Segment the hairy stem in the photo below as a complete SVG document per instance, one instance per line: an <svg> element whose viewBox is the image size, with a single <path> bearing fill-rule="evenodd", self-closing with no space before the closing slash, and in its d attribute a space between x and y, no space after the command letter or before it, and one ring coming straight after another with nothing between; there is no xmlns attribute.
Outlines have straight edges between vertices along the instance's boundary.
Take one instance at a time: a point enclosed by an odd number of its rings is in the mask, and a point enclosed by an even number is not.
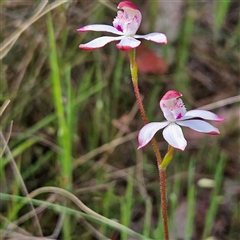
<svg viewBox="0 0 240 240"><path fill-rule="evenodd" d="M168 223L167 203L166 188L166 171L165 169L161 169L159 165L159 169L160 185L161 200L162 208L162 216L164 228L164 232L165 240L169 240Z"/></svg>
<svg viewBox="0 0 240 240"><path fill-rule="evenodd" d="M161 169L162 158L155 139L154 137L151 141L154 151L156 156L159 174L160 187L161 203L162 216L163 220L164 228L164 232L165 240L169 240L168 225L167 210L166 189L166 175L165 170ZM144 108L139 90L138 83L138 69L136 61L136 53L135 49L129 50L130 68L132 78L133 86L136 98L138 105L144 124L146 124L149 122Z"/></svg>

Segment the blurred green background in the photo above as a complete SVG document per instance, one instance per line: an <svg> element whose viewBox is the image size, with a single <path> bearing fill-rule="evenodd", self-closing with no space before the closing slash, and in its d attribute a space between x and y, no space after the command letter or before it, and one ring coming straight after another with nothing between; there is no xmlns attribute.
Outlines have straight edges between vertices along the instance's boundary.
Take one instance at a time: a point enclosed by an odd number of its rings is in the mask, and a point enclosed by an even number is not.
<svg viewBox="0 0 240 240"><path fill-rule="evenodd" d="M119 1L86 0L72 1L20 1L3 0L0 4L1 8L1 76L1 160L0 169L1 193L0 218L2 239L25 239L30 236L40 236L41 232L48 239L164 239L160 214L160 204L158 172L154 153L150 145L138 151L137 134L143 123L137 107L131 81L127 54L118 50L113 43L94 51L83 51L77 47L103 34L94 32L78 33L77 29L88 24L100 23L111 25L116 14ZM152 31L164 32L168 38L168 45L159 45L145 41L137 51L137 60L139 64L139 86L149 121L162 121L163 116L159 108L159 99L170 89L179 90L188 109L199 108L212 111L227 120L217 126L222 134L216 136L208 136L184 129L188 145L184 152L176 151L173 159L167 170L167 188L171 239L240 239L239 227L240 221L239 198L240 194L239 177L239 140L240 126L239 117L240 23L239 19L240 5L238 1L133 1L144 15L138 33L146 34ZM53 189L47 189L45 193L41 192L41 187L53 186L70 191L74 195L68 196ZM95 215L75 204L74 196L79 199L88 207L106 218ZM160 150L165 153L168 147L160 132L156 136ZM32 205L27 202L26 193L37 191ZM32 212L33 205L37 209L38 221Z"/></svg>

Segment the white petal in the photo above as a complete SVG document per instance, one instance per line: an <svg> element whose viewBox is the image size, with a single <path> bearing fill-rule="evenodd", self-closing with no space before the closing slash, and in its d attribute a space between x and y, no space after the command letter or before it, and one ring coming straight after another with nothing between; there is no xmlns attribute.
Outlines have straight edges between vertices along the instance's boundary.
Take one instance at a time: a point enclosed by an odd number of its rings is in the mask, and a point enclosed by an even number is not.
<svg viewBox="0 0 240 240"><path fill-rule="evenodd" d="M147 124L139 131L138 140L139 145L138 149L139 149L145 146L150 142L157 131L163 128L168 125L168 122L152 122Z"/></svg>
<svg viewBox="0 0 240 240"><path fill-rule="evenodd" d="M189 110L191 111L187 111L187 113L180 119L182 120L194 118L201 118L207 120L213 120L219 122L223 121L225 119L219 117L215 114L209 111L203 110Z"/></svg>
<svg viewBox="0 0 240 240"><path fill-rule="evenodd" d="M137 47L139 46L141 42L132 37L125 37L120 41L121 42L116 45L119 50L127 51Z"/></svg>
<svg viewBox="0 0 240 240"><path fill-rule="evenodd" d="M77 31L82 32L90 31L105 32L110 32L118 35L122 35L124 34L120 31L119 31L114 27L109 25L101 24L91 24L93 25L88 25L78 29Z"/></svg>
<svg viewBox="0 0 240 240"><path fill-rule="evenodd" d="M188 127L196 131L205 133L210 134L218 134L220 133L218 129L207 122L206 122L202 120L187 120L183 121L177 121L176 123L182 126Z"/></svg>
<svg viewBox="0 0 240 240"><path fill-rule="evenodd" d="M141 38L155 42L161 44L167 44L167 38L165 34L154 32L155 33L151 33L144 35L136 35L133 37L137 38Z"/></svg>
<svg viewBox="0 0 240 240"><path fill-rule="evenodd" d="M87 50L91 50L96 49L102 47L108 43L114 41L120 40L122 37L123 36L117 37L103 36L105 37L100 37L93 40L85 44L80 44L79 47L81 49Z"/></svg>
<svg viewBox="0 0 240 240"><path fill-rule="evenodd" d="M184 137L182 130L179 126L174 123L170 123L163 131L163 136L165 139L172 147L183 151L187 145L187 142Z"/></svg>

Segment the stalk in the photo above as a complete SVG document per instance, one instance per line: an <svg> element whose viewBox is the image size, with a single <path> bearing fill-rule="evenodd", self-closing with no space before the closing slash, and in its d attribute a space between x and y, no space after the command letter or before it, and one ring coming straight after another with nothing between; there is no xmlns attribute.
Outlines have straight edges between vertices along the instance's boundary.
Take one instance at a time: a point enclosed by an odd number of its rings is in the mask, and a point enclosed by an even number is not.
<svg viewBox="0 0 240 240"><path fill-rule="evenodd" d="M158 149L156 141L154 137L151 141L156 157L159 174L160 191L162 216L164 227L164 232L165 240L169 240L168 221L167 212L167 208L166 187L166 176L165 167L163 170L161 166L162 160L162 158L159 149ZM129 51L130 67L131 74L133 86L136 98L141 115L142 118L145 125L149 122L143 105L138 85L138 69L136 59L136 51L137 50L133 49Z"/></svg>

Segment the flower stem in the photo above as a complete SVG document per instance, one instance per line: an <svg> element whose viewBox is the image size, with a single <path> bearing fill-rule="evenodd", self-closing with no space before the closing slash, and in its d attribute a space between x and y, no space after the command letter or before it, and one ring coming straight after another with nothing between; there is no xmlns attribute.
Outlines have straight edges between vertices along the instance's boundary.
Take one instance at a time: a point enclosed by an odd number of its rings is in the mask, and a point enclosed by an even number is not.
<svg viewBox="0 0 240 240"><path fill-rule="evenodd" d="M161 203L162 215L164 227L164 232L165 240L169 240L168 225L167 209L166 190L166 174L165 170L161 168L162 158L159 150L155 138L152 138L151 142L156 156L159 174L160 187ZM132 78L133 86L136 98L138 105L144 124L146 124L149 122L144 108L139 90L138 83L138 69L136 59L136 51L137 50L133 49L129 51L130 67L131 74Z"/></svg>
<svg viewBox="0 0 240 240"><path fill-rule="evenodd" d="M161 197L162 211L162 216L164 228L164 234L165 240L169 240L168 223L167 203L166 188L166 170L159 167L160 186Z"/></svg>

